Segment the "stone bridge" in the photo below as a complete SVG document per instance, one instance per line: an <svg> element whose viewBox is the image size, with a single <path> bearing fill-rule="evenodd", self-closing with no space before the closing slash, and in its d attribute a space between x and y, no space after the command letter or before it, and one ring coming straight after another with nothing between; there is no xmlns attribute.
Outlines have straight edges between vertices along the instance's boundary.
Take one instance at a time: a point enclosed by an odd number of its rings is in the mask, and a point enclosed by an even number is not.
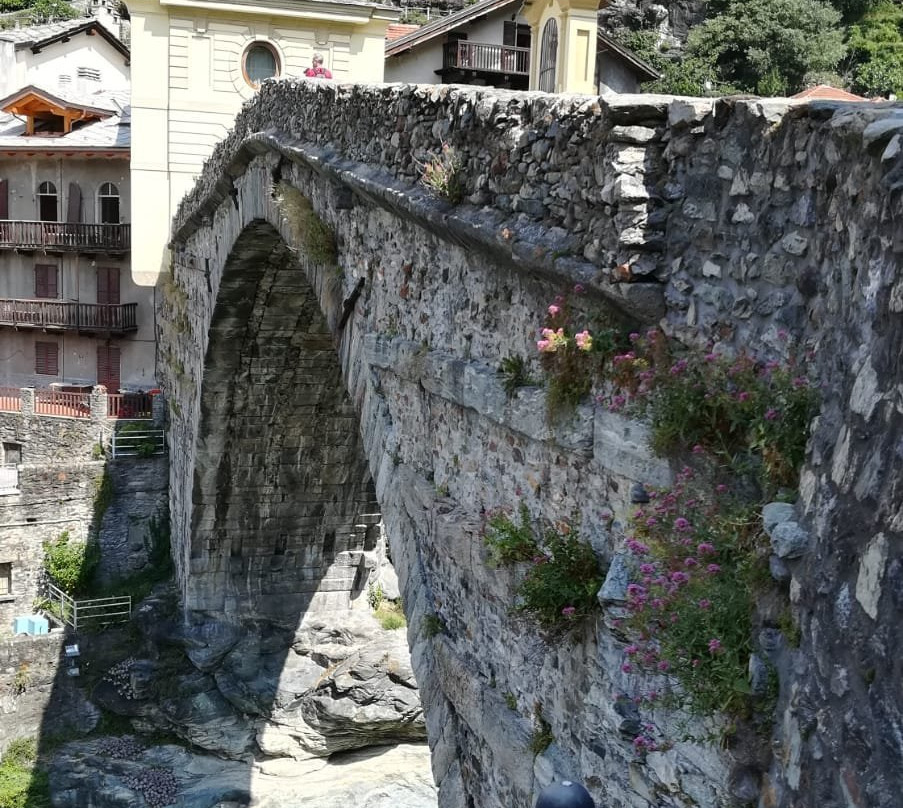
<svg viewBox="0 0 903 808"><path fill-rule="evenodd" d="M891 805L903 788L903 717L899 692L903 574L901 563L901 379L903 110L885 105L790 105L752 99L708 101L638 96L608 100L446 87L358 86L267 82L214 154L174 222L172 275L164 285L160 314L160 365L171 409L171 510L177 571L186 617L210 634L265 622L293 630L310 609L353 606L389 554L399 577L442 806L527 807L541 785L566 775L586 783L601 806L857 806ZM811 347L825 394L800 485L799 517L813 536L809 552L784 570L787 607L801 633L799 650L774 637L768 648L782 680L772 751L679 740L670 748L639 757L632 746L635 718L618 695L635 691L608 613L567 638L547 638L514 612L516 571L490 568L481 533L487 512L520 505L550 520L579 518L582 531L606 566L621 549L632 484L668 485L672 469L645 448L643 427L589 401L550 424L541 386L507 395L497 368L506 356L524 356L536 376L535 339L547 305L567 293L578 315L662 327L677 340L781 356L783 329ZM460 199L446 200L421 184L425 164L456 160ZM542 721L555 742L536 755L528 748ZM674 728L691 719L660 713L654 720Z"/></svg>

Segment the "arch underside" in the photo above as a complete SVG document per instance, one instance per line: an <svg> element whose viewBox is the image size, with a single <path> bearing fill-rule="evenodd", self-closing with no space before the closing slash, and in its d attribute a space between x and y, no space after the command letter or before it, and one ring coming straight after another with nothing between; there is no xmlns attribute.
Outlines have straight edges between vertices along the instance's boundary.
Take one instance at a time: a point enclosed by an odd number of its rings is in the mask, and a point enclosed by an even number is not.
<svg viewBox="0 0 903 808"><path fill-rule="evenodd" d="M230 619L263 619L292 628L318 595L343 605L364 586L380 533L380 514L361 443L358 419L344 385L333 339L300 261L270 224L255 220L242 232L225 267L210 328L204 371L194 477L188 602L194 610L215 611Z"/></svg>

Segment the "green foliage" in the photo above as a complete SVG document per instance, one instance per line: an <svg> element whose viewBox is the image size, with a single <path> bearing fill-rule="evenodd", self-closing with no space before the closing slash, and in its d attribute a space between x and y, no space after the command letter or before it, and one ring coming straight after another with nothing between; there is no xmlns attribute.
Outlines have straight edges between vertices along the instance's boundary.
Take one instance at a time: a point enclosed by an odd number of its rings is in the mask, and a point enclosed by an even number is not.
<svg viewBox="0 0 903 808"><path fill-rule="evenodd" d="M376 611L380 609L385 597L384 592L380 584L373 585L372 583L368 585L367 598L370 608Z"/></svg>
<svg viewBox="0 0 903 808"><path fill-rule="evenodd" d="M463 199L464 193L463 179L461 173L463 162L461 158L452 146L447 143L443 143L440 151L435 154L430 154L425 162L418 165L422 173L421 178L422 184L453 204L457 204Z"/></svg>
<svg viewBox="0 0 903 808"><path fill-rule="evenodd" d="M37 746L35 738L20 738L11 742L0 761L0 808L50 808L49 790L46 772L37 765Z"/></svg>
<svg viewBox="0 0 903 808"><path fill-rule="evenodd" d="M903 6L888 0L877 4L869 10L849 29L848 42L853 69L853 90L869 95L903 94Z"/></svg>
<svg viewBox="0 0 903 808"><path fill-rule="evenodd" d="M529 747L530 751L535 755L542 754L553 743L555 739L550 725L543 715L541 706L537 704L534 711L533 722L533 731L531 735Z"/></svg>
<svg viewBox="0 0 903 808"><path fill-rule="evenodd" d="M315 211L309 199L289 183L279 183L275 190L275 197L284 215L295 240L303 249L309 259L318 264L335 265L338 259L338 252L335 234Z"/></svg>
<svg viewBox="0 0 903 808"><path fill-rule="evenodd" d="M494 513L490 518L484 531L484 542L489 550L493 564L501 564L531 560L538 552L537 543L533 533L529 512L525 504L521 503L519 510L520 524L515 523L505 512Z"/></svg>
<svg viewBox="0 0 903 808"><path fill-rule="evenodd" d="M720 74L716 67L707 60L685 55L682 59L670 62L663 67L661 79L644 85L644 91L690 96L710 96L732 94L739 92L738 88L721 80Z"/></svg>
<svg viewBox="0 0 903 808"><path fill-rule="evenodd" d="M99 559L93 542L83 542L72 540L69 531L63 531L55 540L44 543L44 570L54 585L67 594L72 595L83 592L89 584Z"/></svg>
<svg viewBox="0 0 903 808"><path fill-rule="evenodd" d="M593 549L579 538L576 532L567 523L546 531L543 543L544 551L535 557L532 566L523 581L518 591L521 602L517 610L530 615L544 628L550 629L562 627L589 614L598 604L596 595L603 582L603 576Z"/></svg>
<svg viewBox="0 0 903 808"><path fill-rule="evenodd" d="M30 6L31 10L30 20L34 24L41 24L64 20L73 19L79 15L79 12L65 0L37 0Z"/></svg>
<svg viewBox="0 0 903 808"><path fill-rule="evenodd" d="M720 79L748 91L780 89L793 92L802 88L805 73L832 70L844 55L843 35L840 25L841 14L833 6L819 0L729 0L721 11L691 31L687 45L688 56L714 68Z"/></svg>
<svg viewBox="0 0 903 808"><path fill-rule="evenodd" d="M535 380L530 375L526 360L521 355L512 355L502 360L498 371L502 378L503 387L508 397L513 397L517 389L535 384Z"/></svg>
<svg viewBox="0 0 903 808"><path fill-rule="evenodd" d="M690 352L675 360L663 334L653 329L644 337L634 333L632 350L613 357L611 379L614 391L609 408L613 410L625 409L650 421L653 449L664 456L689 449L709 453L739 472L752 465L761 467L761 482L767 491L774 492L784 485L795 489L807 442L808 426L817 409L818 393L795 361L763 363L744 353L734 357L712 353Z"/></svg>
<svg viewBox="0 0 903 808"><path fill-rule="evenodd" d="M14 676L12 684L12 690L15 695L20 695L27 690L31 683L31 677L28 664L23 662L18 668Z"/></svg>
<svg viewBox="0 0 903 808"><path fill-rule="evenodd" d="M506 705L509 709L513 711L517 711L517 700L515 695L511 691L506 691L503 696Z"/></svg>
<svg viewBox="0 0 903 808"><path fill-rule="evenodd" d="M95 483L95 489L92 512L92 531L96 534L100 529L104 515L112 502L114 494L113 482L108 469L105 465L102 476Z"/></svg>
<svg viewBox="0 0 903 808"><path fill-rule="evenodd" d="M404 615L400 601L385 601L375 610L375 615L384 630L395 630L406 626L406 619Z"/></svg>
<svg viewBox="0 0 903 808"><path fill-rule="evenodd" d="M421 633L423 637L429 639L446 632L446 626L444 622L438 615L432 614L428 614L423 617L421 621Z"/></svg>

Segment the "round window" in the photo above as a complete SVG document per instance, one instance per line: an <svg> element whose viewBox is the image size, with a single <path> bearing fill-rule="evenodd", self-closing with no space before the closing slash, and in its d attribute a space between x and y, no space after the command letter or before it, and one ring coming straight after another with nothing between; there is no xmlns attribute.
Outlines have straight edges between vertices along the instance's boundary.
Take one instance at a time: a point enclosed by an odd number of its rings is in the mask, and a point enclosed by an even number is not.
<svg viewBox="0 0 903 808"><path fill-rule="evenodd" d="M246 49L243 61L243 71L245 80L255 88L265 79L279 76L279 63L278 56L274 48L267 43L255 42Z"/></svg>

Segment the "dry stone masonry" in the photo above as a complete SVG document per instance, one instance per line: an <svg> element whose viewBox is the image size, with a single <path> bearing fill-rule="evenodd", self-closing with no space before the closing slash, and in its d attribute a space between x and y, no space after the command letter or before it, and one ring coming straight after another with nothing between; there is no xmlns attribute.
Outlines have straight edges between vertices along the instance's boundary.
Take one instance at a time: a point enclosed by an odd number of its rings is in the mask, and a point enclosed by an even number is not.
<svg viewBox="0 0 903 808"><path fill-rule="evenodd" d="M173 225L173 278L161 307L161 350L176 454L171 467L173 537L186 623L197 635L195 656L214 665L233 649L267 625L289 631L320 609L342 610L357 602L383 560L382 524L402 590L441 806L528 807L537 790L554 778L579 778L603 806L728 806L864 808L892 805L903 788L903 717L899 692L903 594L900 476L903 282L900 278L903 111L889 105L790 104L754 99L707 101L639 96L608 100L474 89L267 82L210 160ZM654 720L677 739L671 748L637 756L631 743L639 718L624 696L634 684L621 669L623 645L604 614L564 640L543 637L529 621L512 614L517 571L491 568L481 535L486 512L525 503L534 517L574 518L610 570L602 598L610 609L625 584L622 529L634 484L667 485L672 470L645 445L643 427L587 401L570 418L548 423L542 389L526 388L507 398L496 370L506 355L533 356L541 314L551 299L578 283L586 287L582 306L642 325L660 324L677 340L782 356L784 330L809 347L824 393L795 507L772 506L764 516L774 551L772 574L783 583L800 647L770 628L756 642L778 670L781 687L771 757L682 736L706 737L707 726L661 710ZM461 158L464 201L453 206L418 185L423 166L446 144ZM529 749L544 721L553 742L536 755Z"/></svg>

